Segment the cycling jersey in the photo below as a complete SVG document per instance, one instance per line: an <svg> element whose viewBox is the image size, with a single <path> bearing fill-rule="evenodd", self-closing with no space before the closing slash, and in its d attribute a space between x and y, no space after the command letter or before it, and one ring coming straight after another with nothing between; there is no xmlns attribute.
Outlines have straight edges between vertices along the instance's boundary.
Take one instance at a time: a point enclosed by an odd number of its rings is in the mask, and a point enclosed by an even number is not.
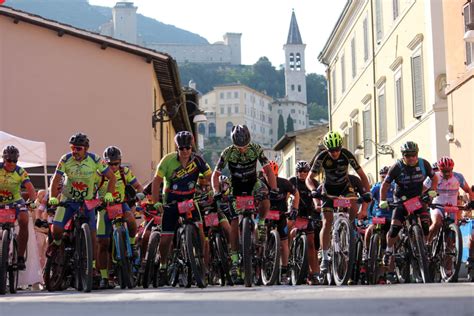
<svg viewBox="0 0 474 316"><path fill-rule="evenodd" d="M433 204L438 204L447 205L445 204L453 205L457 205L458 192L460 188L464 187L465 183L465 179L463 175L454 171L452 175L448 180L444 178L441 172L439 172L435 174L438 179L438 183L437 188L438 196L433 199Z"/></svg>
<svg viewBox="0 0 474 316"><path fill-rule="evenodd" d="M122 178L121 169L117 170L114 174L116 178L115 190L113 194L114 200L117 202L124 202L125 198L125 188L128 184L132 185L137 182L136 178L128 167L123 167L122 171L123 175ZM103 198L107 192L108 182L109 181L106 177L102 175L102 176L98 178L98 183L96 183L98 190L98 194L100 198Z"/></svg>
<svg viewBox="0 0 474 316"><path fill-rule="evenodd" d="M391 166L387 176L384 181L388 183L395 182L396 184L395 196L399 199L403 196L410 198L421 195L423 190L423 183L428 175L431 179L434 175L430 163L422 158L419 158L419 163L414 166L408 166L401 159Z"/></svg>
<svg viewBox="0 0 474 316"><path fill-rule="evenodd" d="M306 186L305 180L301 180L296 177L289 178L289 180L292 185L296 187L299 193L300 197L298 215L305 217L314 215L315 211L313 200L311 195L311 191ZM316 187L320 186L315 179L313 179L313 182Z"/></svg>
<svg viewBox="0 0 474 316"><path fill-rule="evenodd" d="M62 192L62 196L67 199L82 200L89 200L93 198L97 172L102 175L105 175L109 169L100 156L92 153L87 153L85 158L80 161L75 160L71 152L62 156L58 164L55 172L60 175L65 176L64 187Z"/></svg>
<svg viewBox="0 0 474 316"><path fill-rule="evenodd" d="M269 161L265 155L260 145L254 143L250 143L245 153L240 152L236 146L232 145L224 149L217 163L216 170L220 172L225 168L227 164L231 174L231 182L233 187L239 184L254 184L257 180L257 174L256 170L257 164L257 160L263 166L267 165Z"/></svg>
<svg viewBox="0 0 474 316"><path fill-rule="evenodd" d="M195 187L200 173L207 177L211 174L211 170L208 164L204 161L202 157L194 153L191 156L187 164L184 168L180 161L177 153L170 153L163 157L157 168L156 175L164 179L164 195L163 197L164 203L175 201L183 201L192 198L195 192Z"/></svg>
<svg viewBox="0 0 474 316"><path fill-rule="evenodd" d="M27 172L23 168L16 166L15 170L11 172L5 170L3 163L0 163L0 204L8 204L16 202L22 200L21 193L21 186L28 182L31 182Z"/></svg>
<svg viewBox="0 0 474 316"><path fill-rule="evenodd" d="M348 172L348 166L351 165L353 169L357 171L361 168L353 154L348 150L342 147L339 158L335 160L331 157L328 150L324 150L317 155L314 160L311 170L314 173L319 173L323 169L325 173L325 185L332 186L342 186L346 185L349 181Z"/></svg>
<svg viewBox="0 0 474 316"><path fill-rule="evenodd" d="M279 177L276 178L277 182L278 194L276 198L270 200L271 205L270 208L272 210L278 210L281 212L287 212L288 210L288 206L287 202L288 202L287 196L288 198L288 193L294 195L296 194L296 189L291 183L289 180ZM265 183L268 188L268 185L265 181Z"/></svg>
<svg viewBox="0 0 474 316"><path fill-rule="evenodd" d="M390 219L392 215L392 210L389 208L383 209L379 208L380 196L380 190L383 182L376 182L371 189L372 196L373 198L372 202L369 207L368 212L368 217L384 217ZM395 188L395 184L391 183L390 187L387 193L386 201L393 204L393 196Z"/></svg>

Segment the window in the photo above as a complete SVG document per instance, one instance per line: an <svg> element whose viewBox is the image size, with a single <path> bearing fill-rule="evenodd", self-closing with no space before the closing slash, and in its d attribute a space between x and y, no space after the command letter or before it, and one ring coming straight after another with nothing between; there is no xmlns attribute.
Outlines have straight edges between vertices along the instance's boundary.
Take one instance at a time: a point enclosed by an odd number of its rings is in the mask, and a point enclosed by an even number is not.
<svg viewBox="0 0 474 316"><path fill-rule="evenodd" d="M231 122L227 122L226 125L226 137L230 137L233 125L233 123Z"/></svg>
<svg viewBox="0 0 474 316"><path fill-rule="evenodd" d="M208 103L208 99L205 99L204 101L207 106Z"/></svg>
<svg viewBox="0 0 474 316"><path fill-rule="evenodd" d="M289 55L289 62L290 70L294 70L295 64L294 59L294 55L295 54L291 53Z"/></svg>
<svg viewBox="0 0 474 316"><path fill-rule="evenodd" d="M206 127L204 123L200 123L198 129L198 133L202 135L205 135Z"/></svg>
<svg viewBox="0 0 474 316"><path fill-rule="evenodd" d="M369 141L364 141L370 139L372 139L372 135L371 134L372 130L371 121L371 114L370 105L369 103L368 109L362 112L363 122L363 139L364 157L368 159L372 154L372 143Z"/></svg>
<svg viewBox="0 0 474 316"><path fill-rule="evenodd" d="M348 140L348 149L352 152L354 152L355 151L358 144L357 142L358 140L358 123L354 121L349 129Z"/></svg>
<svg viewBox="0 0 474 316"><path fill-rule="evenodd" d="M231 106L228 106L227 109L227 114L230 115L231 115L232 111L231 113Z"/></svg>
<svg viewBox="0 0 474 316"><path fill-rule="evenodd" d="M239 98L239 92L234 92L234 98Z"/></svg>
<svg viewBox="0 0 474 316"><path fill-rule="evenodd" d="M404 129L404 108L403 95L402 74L401 69L399 69L395 74L395 101L397 120L397 130L400 131Z"/></svg>
<svg viewBox="0 0 474 316"><path fill-rule="evenodd" d="M298 85L298 92L301 92L301 85Z"/></svg>
<svg viewBox="0 0 474 316"><path fill-rule="evenodd" d="M296 70L299 71L301 70L301 57L300 53L296 53L296 61L295 66L296 64Z"/></svg>
<svg viewBox="0 0 474 316"><path fill-rule="evenodd" d="M352 69L352 77L355 78L356 74L357 76L356 60L356 51L355 38L355 34L351 41L351 51Z"/></svg>
<svg viewBox="0 0 474 316"><path fill-rule="evenodd" d="M225 113L225 109L222 105L220 109L220 114L224 115L223 114Z"/></svg>
<svg viewBox="0 0 474 316"><path fill-rule="evenodd" d="M291 91L295 91L295 86L293 83L291 86Z"/></svg>
<svg viewBox="0 0 474 316"><path fill-rule="evenodd" d="M336 72L335 68L332 72L331 80L332 86L332 94L333 104L336 104L337 100L336 98L337 94L336 89Z"/></svg>
<svg viewBox="0 0 474 316"><path fill-rule="evenodd" d="M292 173L291 175L292 170L294 170L293 166L292 157L291 155L288 159L287 157L285 164L287 165L285 166L286 172L286 176L287 178L291 177Z"/></svg>
<svg viewBox="0 0 474 316"><path fill-rule="evenodd" d="M282 114L282 110L278 110L278 112L277 110L278 114Z"/></svg>
<svg viewBox="0 0 474 316"><path fill-rule="evenodd" d="M369 44L368 25L368 19L366 16L363 22L363 28L364 46L364 59L365 63L368 59L369 55Z"/></svg>
<svg viewBox="0 0 474 316"><path fill-rule="evenodd" d="M239 113L239 107L237 106L235 106L234 111L235 109L235 113Z"/></svg>
<svg viewBox="0 0 474 316"><path fill-rule="evenodd" d="M220 95L220 99L224 99L224 92L221 92Z"/></svg>
<svg viewBox="0 0 474 316"><path fill-rule="evenodd" d="M215 123L209 123L208 129L209 133L210 138L211 137L215 137L216 135L216 128Z"/></svg>
<svg viewBox="0 0 474 316"><path fill-rule="evenodd" d="M377 43L380 43L383 37L383 15L382 4L382 0L376 0L375 4L376 14L375 12L376 24L376 35Z"/></svg>
<svg viewBox="0 0 474 316"><path fill-rule="evenodd" d="M465 32L469 31L469 24L474 24L474 20L473 22L474 16L474 4L471 2L464 6L463 11L465 30ZM466 65L469 66L474 64L474 43L467 42L465 43L466 57Z"/></svg>
<svg viewBox="0 0 474 316"><path fill-rule="evenodd" d="M342 93L346 92L345 91L346 86L345 79L345 57L343 54L341 57L341 85Z"/></svg>
<svg viewBox="0 0 474 316"><path fill-rule="evenodd" d="M416 54L411 57L412 82L413 106L413 116L417 118L421 117L425 110L424 105L423 68L422 61L421 48Z"/></svg>
<svg viewBox="0 0 474 316"><path fill-rule="evenodd" d="M231 96L232 94L229 90L226 94L226 98L229 99L231 99Z"/></svg>
<svg viewBox="0 0 474 316"><path fill-rule="evenodd" d="M396 20L398 18L399 14L399 0L392 0L393 6L393 20Z"/></svg>
<svg viewBox="0 0 474 316"><path fill-rule="evenodd" d="M296 112L295 109L291 109L291 113L295 113Z"/></svg>
<svg viewBox="0 0 474 316"><path fill-rule="evenodd" d="M379 126L378 124L379 133L378 142L381 143L386 143L387 141L387 124L386 105L385 86L383 86L379 89L378 96L378 120Z"/></svg>

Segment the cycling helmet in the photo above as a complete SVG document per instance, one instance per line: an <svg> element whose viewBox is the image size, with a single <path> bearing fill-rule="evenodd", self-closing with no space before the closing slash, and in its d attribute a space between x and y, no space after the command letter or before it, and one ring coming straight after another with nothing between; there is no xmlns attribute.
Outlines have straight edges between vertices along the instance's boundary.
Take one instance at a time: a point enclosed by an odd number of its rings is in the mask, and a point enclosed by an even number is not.
<svg viewBox="0 0 474 316"><path fill-rule="evenodd" d="M193 143L194 139L194 137L191 132L187 131L181 131L177 133L174 139L175 143L178 147L191 147Z"/></svg>
<svg viewBox="0 0 474 316"><path fill-rule="evenodd" d="M325 135L323 139L323 143L327 149L337 149L342 147L343 140L341 136L338 132L330 131Z"/></svg>
<svg viewBox="0 0 474 316"><path fill-rule="evenodd" d="M449 157L445 156L441 158L440 158L437 163L440 170L452 170L454 166L454 160Z"/></svg>
<svg viewBox="0 0 474 316"><path fill-rule="evenodd" d="M19 156L19 151L15 146L11 145L8 146L7 146L3 149L3 153L2 158L11 160L16 161L18 160Z"/></svg>
<svg viewBox="0 0 474 316"><path fill-rule="evenodd" d="M379 175L384 175L388 174L389 168L388 166L386 166L382 167L379 171Z"/></svg>
<svg viewBox="0 0 474 316"><path fill-rule="evenodd" d="M275 176L279 176L278 175L279 168L278 165L275 161L269 161L269 164L268 164L270 167Z"/></svg>
<svg viewBox="0 0 474 316"><path fill-rule="evenodd" d="M103 154L105 161L108 162L120 160L122 159L121 152L119 148L114 146L110 146L106 148Z"/></svg>
<svg viewBox="0 0 474 316"><path fill-rule="evenodd" d="M402 154L409 153L418 153L419 149L417 144L415 142L411 141L407 141L401 146L401 150L400 148Z"/></svg>
<svg viewBox="0 0 474 316"><path fill-rule="evenodd" d="M69 142L71 145L80 146L89 147L89 141L88 136L80 132L75 134L70 137Z"/></svg>
<svg viewBox="0 0 474 316"><path fill-rule="evenodd" d="M231 135L232 140L234 145L237 146L242 147L247 146L250 142L251 138L249 130L247 126L245 125L237 125L232 128Z"/></svg>
<svg viewBox="0 0 474 316"><path fill-rule="evenodd" d="M296 172L305 171L307 171L306 172L310 170L310 166L307 161L301 160L296 163Z"/></svg>
<svg viewBox="0 0 474 316"><path fill-rule="evenodd" d="M226 183L230 182L229 181L228 177L224 175L220 175L219 178L219 183L221 184Z"/></svg>

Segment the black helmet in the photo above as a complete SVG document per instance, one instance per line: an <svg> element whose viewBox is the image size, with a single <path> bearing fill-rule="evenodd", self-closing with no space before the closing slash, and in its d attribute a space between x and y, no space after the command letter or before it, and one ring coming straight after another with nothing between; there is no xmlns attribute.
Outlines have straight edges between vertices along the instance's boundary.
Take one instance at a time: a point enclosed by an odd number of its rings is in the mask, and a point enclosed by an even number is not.
<svg viewBox="0 0 474 316"><path fill-rule="evenodd" d="M2 158L11 160L16 161L18 161L19 155L19 151L15 146L11 145L8 146L7 146L3 149L3 153Z"/></svg>
<svg viewBox="0 0 474 316"><path fill-rule="evenodd" d="M411 141L407 141L401 146L401 150L402 154L409 153L418 153L419 149L417 144L415 142Z"/></svg>
<svg viewBox="0 0 474 316"><path fill-rule="evenodd" d="M114 146L110 146L106 148L103 154L105 161L108 162L120 160L122 159L121 152L119 148Z"/></svg>
<svg viewBox="0 0 474 316"><path fill-rule="evenodd" d="M251 138L249 130L247 126L245 125L236 125L238 126L233 126L231 133L231 137L234 145L241 147L247 146L250 142Z"/></svg>
<svg viewBox="0 0 474 316"><path fill-rule="evenodd" d="M80 146L89 147L89 140L87 136L87 135L84 134L79 132L71 136L69 143L76 146Z"/></svg>
<svg viewBox="0 0 474 316"><path fill-rule="evenodd" d="M187 131L181 131L177 133L174 139L175 143L178 147L183 147L192 146L194 139L194 138L191 132Z"/></svg>
<svg viewBox="0 0 474 316"><path fill-rule="evenodd" d="M389 167L387 166L382 167L379 171L379 175L383 175L388 173L389 169Z"/></svg>
<svg viewBox="0 0 474 316"><path fill-rule="evenodd" d="M301 160L296 163L296 172L304 171L308 171L310 170L310 166L307 161Z"/></svg>

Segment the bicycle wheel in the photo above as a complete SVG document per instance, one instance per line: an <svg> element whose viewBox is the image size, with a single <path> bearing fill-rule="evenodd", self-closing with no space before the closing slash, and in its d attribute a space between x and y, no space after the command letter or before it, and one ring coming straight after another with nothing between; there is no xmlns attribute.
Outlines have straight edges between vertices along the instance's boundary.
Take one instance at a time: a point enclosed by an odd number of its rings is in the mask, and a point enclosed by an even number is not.
<svg viewBox="0 0 474 316"><path fill-rule="evenodd" d="M228 284L231 279L230 273L229 258L228 252L227 243L225 239L221 233L216 233L215 240L216 253L218 258L219 268L220 285L225 286L227 280Z"/></svg>
<svg viewBox="0 0 474 316"><path fill-rule="evenodd" d="M89 226L87 223L83 223L79 232L78 233L79 237L76 241L76 269L77 273L76 274L77 278L76 282L78 291L90 292L92 290L93 276L93 253L91 235Z"/></svg>
<svg viewBox="0 0 474 316"><path fill-rule="evenodd" d="M412 261L412 270L413 268L415 278L423 279L423 283L430 283L431 279L429 271L429 266L423 237L421 229L419 225L413 225L411 231L411 237L410 235L411 246L413 253L414 257Z"/></svg>
<svg viewBox="0 0 474 316"><path fill-rule="evenodd" d="M158 251L159 242L161 237L159 232L152 232L150 236L147 248L145 259L145 267L143 275L142 282L143 288L148 288L150 284L152 284L154 278L156 278L156 274L159 269L159 259L157 257L159 258ZM158 266L157 264L158 261Z"/></svg>
<svg viewBox="0 0 474 316"><path fill-rule="evenodd" d="M444 234L443 233L444 239L442 243L442 248L440 266L441 277L444 282L457 282L462 259L462 252L463 246L462 235L458 226L454 223L449 225L447 232L446 230Z"/></svg>
<svg viewBox="0 0 474 316"><path fill-rule="evenodd" d="M8 263L9 247L9 231L7 230L3 230L2 237L0 245L0 294L6 294L7 282Z"/></svg>
<svg viewBox="0 0 474 316"><path fill-rule="evenodd" d="M362 263L363 243L362 238L357 235L357 238L355 248L355 252L354 267L352 271L352 279L354 283L354 284L358 284L360 280L361 274L361 269L363 262Z"/></svg>
<svg viewBox="0 0 474 316"><path fill-rule="evenodd" d="M333 237L334 243L332 265L335 283L339 286L347 284L352 272L355 256L355 246L353 229L348 219L344 217L339 217L334 221Z"/></svg>
<svg viewBox="0 0 474 316"><path fill-rule="evenodd" d="M411 281L410 269L411 263L411 255L410 246L408 241L405 237L401 235L401 231L399 235L399 240L396 242L395 247L394 255L395 263L395 272L400 283L410 283Z"/></svg>
<svg viewBox="0 0 474 316"><path fill-rule="evenodd" d="M279 278L280 256L280 249L281 249L279 233L275 230L271 230L269 234L263 248L263 253L261 274L263 285L274 285Z"/></svg>
<svg viewBox="0 0 474 316"><path fill-rule="evenodd" d="M186 255L193 275L197 285L200 289L206 287L205 277L205 273L201 243L197 228L193 225L189 224L185 226L185 234L186 248L187 252Z"/></svg>
<svg viewBox="0 0 474 316"><path fill-rule="evenodd" d="M251 287L253 278L253 266L252 262L253 258L252 245L252 229L251 218L245 217L242 224L242 252L243 256L244 276L244 283L246 287Z"/></svg>
<svg viewBox="0 0 474 316"><path fill-rule="evenodd" d="M308 249L307 237L304 233L296 237L292 245L293 246L290 252L290 261L291 263L290 268L290 272L292 285L300 285L305 283L309 268L308 263Z"/></svg>
<svg viewBox="0 0 474 316"><path fill-rule="evenodd" d="M18 283L19 269L15 268L12 267L16 267L18 258L18 247L17 240L13 239L11 242L12 247L11 252L9 258L8 281L10 293L16 293L16 289L18 288Z"/></svg>
<svg viewBox="0 0 474 316"><path fill-rule="evenodd" d="M376 284L379 276L378 270L379 266L378 262L379 258L379 251L381 248L381 242L379 233L374 233L371 237L369 245L368 255L367 262L367 278L369 284Z"/></svg>

